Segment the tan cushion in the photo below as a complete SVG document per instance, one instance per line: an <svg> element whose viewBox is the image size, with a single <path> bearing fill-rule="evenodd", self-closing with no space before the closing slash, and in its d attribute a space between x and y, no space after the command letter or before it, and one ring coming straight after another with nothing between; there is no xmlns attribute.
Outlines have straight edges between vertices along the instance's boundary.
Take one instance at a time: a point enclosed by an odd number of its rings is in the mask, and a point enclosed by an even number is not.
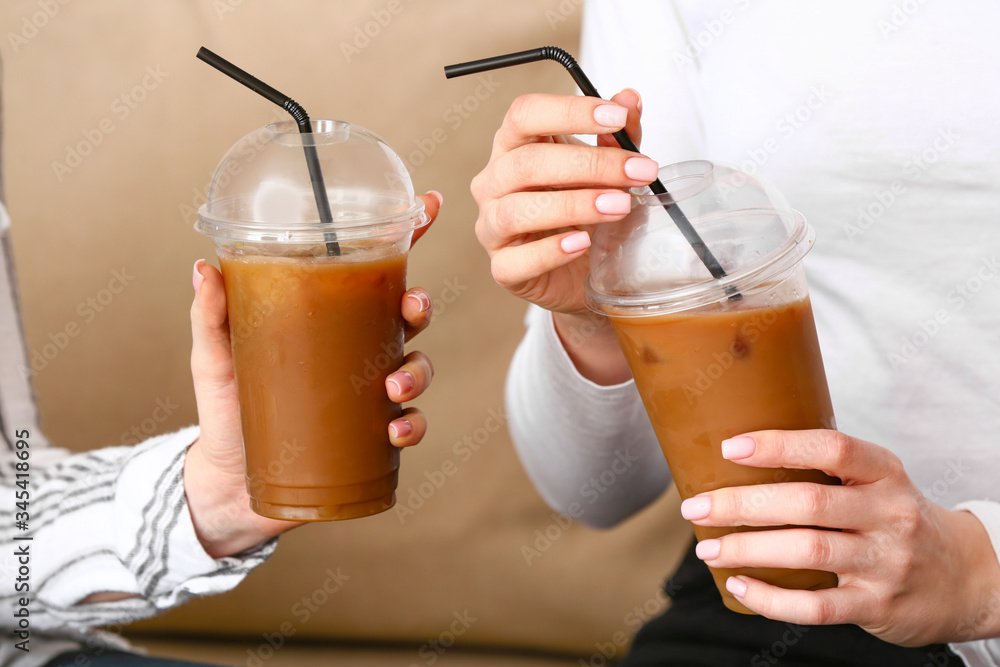
<svg viewBox="0 0 1000 667"><path fill-rule="evenodd" d="M60 5L56 15L42 21L37 0L3 3L3 25L16 32L37 19L34 35L15 45L5 39L5 178L30 351L39 352L54 339L66 343L39 361L35 381L47 433L55 443L80 450L135 440L135 435L176 428L196 420L188 366L190 269L195 258L213 255L209 241L192 231L192 212L218 159L238 137L279 115L271 105L194 59L204 44L297 99L316 117L346 118L379 133L408 161L418 190L439 189L446 197L445 213L411 255L410 278L434 295L439 317L415 343L433 358L438 378L421 405L432 423L425 443L403 455L399 497L404 500L449 460L457 469L405 523L393 512L362 520L304 527L284 538L274 559L231 594L190 604L145 628L259 635L290 623L296 637L426 641L448 631L458 613L476 618L458 641L574 650L586 655L635 631L638 620L660 606L658 588L690 538L672 495L619 529L599 533L578 525L560 529L524 475L504 430L487 432L491 415L502 411L503 373L521 333L524 305L496 286L472 229L477 210L468 192L468 181L487 161L493 135L513 97L531 91L572 92L571 80L552 62L496 73L488 81L444 79L441 67L452 62L552 43L576 50L580 15L577 2L526 0L402 2L390 21L378 14L388 1L271 3L246 0L133 2L117 0ZM356 28L376 34L348 63L340 44L356 38ZM319 605L327 572L339 570L351 579ZM529 565L520 548L544 545L536 531L550 535L551 546ZM467 461L456 445L466 436L483 442ZM119 294L106 289L117 271L131 277ZM172 407L167 419L156 422L157 400ZM67 340L60 335L71 322L80 330ZM298 605L315 594L315 612Z"/></svg>

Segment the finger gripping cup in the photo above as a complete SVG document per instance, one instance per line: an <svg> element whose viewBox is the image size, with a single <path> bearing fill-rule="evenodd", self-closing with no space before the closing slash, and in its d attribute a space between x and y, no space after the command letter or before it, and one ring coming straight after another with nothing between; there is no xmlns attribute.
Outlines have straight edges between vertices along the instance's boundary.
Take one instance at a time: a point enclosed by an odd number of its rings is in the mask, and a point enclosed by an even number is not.
<svg viewBox="0 0 1000 667"><path fill-rule="evenodd" d="M728 461L721 454L721 441L745 432L767 429L836 428L802 265L814 238L812 229L772 185L734 166L710 161L691 161L663 167L659 177L671 194L658 196L645 189L633 189L633 210L623 221L599 226L593 238L587 287L587 306L610 319L680 493L684 499L723 487L765 485L792 481L839 485L839 481L818 471L755 468ZM812 590L837 586L837 576L827 572L765 568L711 569L727 608L751 614L725 587L727 577L741 573L785 588ZM680 207L725 270L725 277L714 279L671 220L671 207ZM710 528L694 526L699 541L734 532L775 528ZM770 486L749 495L751 503L768 503Z"/></svg>
<svg viewBox="0 0 1000 667"><path fill-rule="evenodd" d="M399 462L399 450L390 444L387 425L402 412L386 395L385 378L402 364L404 323L400 308L406 280L406 261L412 233L429 221L400 158L381 139L363 128L341 121L315 120L311 134L301 134L293 121L275 123L247 134L228 151L214 173L206 202L200 209L196 230L212 237L224 276L248 486L253 511L272 518L303 521L341 520L375 514L394 506ZM332 221L322 221L302 147L315 147L330 204ZM337 238L338 254L329 253L330 238Z"/></svg>

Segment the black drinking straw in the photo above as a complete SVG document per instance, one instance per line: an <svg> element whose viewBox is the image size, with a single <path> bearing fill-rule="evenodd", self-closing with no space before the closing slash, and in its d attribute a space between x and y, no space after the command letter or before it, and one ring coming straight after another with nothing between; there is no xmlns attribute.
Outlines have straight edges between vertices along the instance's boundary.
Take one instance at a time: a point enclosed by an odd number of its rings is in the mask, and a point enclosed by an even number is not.
<svg viewBox="0 0 1000 667"><path fill-rule="evenodd" d="M561 48L550 46L451 65L444 67L446 78L452 78L512 66L545 60L554 60L563 65L572 77L584 95L600 98L600 95L571 54ZM727 274L678 205L670 206L672 201L662 204L678 228L699 258L715 279L724 278ZM626 150L638 153L639 149L623 129L612 134L620 146ZM660 196L670 194L658 178L648 186L654 194ZM741 299L742 295L736 292L735 287L726 288L731 300Z"/></svg>
<svg viewBox="0 0 1000 667"><path fill-rule="evenodd" d="M198 58L235 80L241 83L289 112L297 124L301 134L313 134L309 115L297 102L202 46L197 53ZM302 143L321 223L331 223L333 219L315 144L306 139ZM327 255L341 255L340 248L336 238L336 234L332 229L324 233Z"/></svg>

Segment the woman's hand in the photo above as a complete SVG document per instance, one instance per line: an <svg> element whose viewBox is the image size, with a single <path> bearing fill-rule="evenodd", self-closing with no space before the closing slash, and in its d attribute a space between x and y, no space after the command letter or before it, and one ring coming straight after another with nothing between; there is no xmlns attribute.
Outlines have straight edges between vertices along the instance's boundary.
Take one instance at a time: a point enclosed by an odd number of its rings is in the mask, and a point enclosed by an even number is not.
<svg viewBox="0 0 1000 667"><path fill-rule="evenodd" d="M747 466L820 470L843 481L843 486L791 483L719 489L684 501L681 514L699 526L821 526L841 532L804 528L736 533L698 543L697 555L711 567L771 567L831 571L839 576L838 588L818 591L789 591L745 576L731 577L726 586L746 607L769 618L806 625L855 624L886 641L906 646L921 646L937 642L964 641L1000 634L1000 566L983 525L969 512L947 510L926 499L909 478L897 456L882 447L832 431L758 431L723 442L723 457Z"/></svg>
<svg viewBox="0 0 1000 667"><path fill-rule="evenodd" d="M658 166L654 161L619 148L610 133L624 128L638 144L640 137L640 98L635 91L627 89L607 101L590 97L529 94L514 101L495 137L489 164L472 180L471 191L480 209L475 234L490 256L494 279L513 294L556 313L556 328L581 372L595 380L620 381L630 376L607 323L588 312L584 303L584 278L588 270L591 235L596 224L622 219L630 210L630 198L625 188L645 185L657 178ZM570 137L575 134L599 134L597 147L586 146Z"/></svg>
<svg viewBox="0 0 1000 667"><path fill-rule="evenodd" d="M612 102L590 97L533 94L517 98L512 105L495 137L489 164L472 180L471 191L480 209L475 228L479 241L490 255L493 277L511 293L549 310L576 315L586 314L583 279L588 270L586 253L595 223L622 219L630 209L630 196L622 189L647 184L656 178L658 167L652 160L618 148L610 134L625 127L634 138L639 139L639 99L636 91L626 90L612 98ZM598 134L600 147L587 146L569 137L575 134Z"/></svg>
<svg viewBox="0 0 1000 667"><path fill-rule="evenodd" d="M191 363L201 430L199 439L189 448L185 462L184 485L196 532L207 553L216 558L237 553L301 524L262 517L252 511L246 488L238 405L227 316L225 289L220 271L200 260L195 264L193 279L195 297L191 310L193 342ZM429 359L422 352L411 352L404 358L404 364L386 378L386 391L392 401L402 403L418 398L429 385L433 372ZM405 292L402 303L402 314L406 324L405 339L409 340L429 325L432 312L432 300L425 290L415 288ZM426 419L417 408L409 408L388 426L390 442L398 448L418 444L426 432ZM436 217L442 200L438 192L422 196L431 222ZM414 241L428 229L427 225L414 236Z"/></svg>

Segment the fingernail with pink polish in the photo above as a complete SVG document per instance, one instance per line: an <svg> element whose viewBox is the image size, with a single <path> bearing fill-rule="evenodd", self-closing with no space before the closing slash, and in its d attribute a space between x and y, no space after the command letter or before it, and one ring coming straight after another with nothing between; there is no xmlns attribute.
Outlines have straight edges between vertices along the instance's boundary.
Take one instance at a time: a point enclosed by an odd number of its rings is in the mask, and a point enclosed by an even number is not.
<svg viewBox="0 0 1000 667"><path fill-rule="evenodd" d="M401 396L405 395L412 390L415 384L413 377L409 372L403 371L392 374L387 379L387 383L391 384L396 391L397 395Z"/></svg>
<svg viewBox="0 0 1000 667"><path fill-rule="evenodd" d="M435 197L438 201L439 206L443 205L444 201L443 195L439 191L431 190L427 193Z"/></svg>
<svg viewBox="0 0 1000 667"><path fill-rule="evenodd" d="M756 444L753 438L744 436L740 436L721 441L721 452L724 459L741 459L746 458L754 454L756 449Z"/></svg>
<svg viewBox="0 0 1000 667"><path fill-rule="evenodd" d="M400 438L405 437L411 434L413 429L411 423L407 420L402 419L391 422L389 426L392 436L396 438Z"/></svg>
<svg viewBox="0 0 1000 667"><path fill-rule="evenodd" d="M595 207L600 213L608 215L616 215L625 214L629 212L631 208L631 196L627 193L621 191L616 193L607 193L599 195L595 201Z"/></svg>
<svg viewBox="0 0 1000 667"><path fill-rule="evenodd" d="M407 298L413 300L418 306L420 312L425 312L430 309L431 305L430 297L426 293L417 291L407 293Z"/></svg>
<svg viewBox="0 0 1000 667"><path fill-rule="evenodd" d="M729 577L726 582L726 589L737 598L743 598L747 591L747 584L742 580L736 577Z"/></svg>
<svg viewBox="0 0 1000 667"><path fill-rule="evenodd" d="M626 124L627 118L627 108L612 104L597 106L593 113L596 122L603 126L621 128Z"/></svg>
<svg viewBox="0 0 1000 667"><path fill-rule="evenodd" d="M696 554L698 558L704 561L717 559L721 550L721 541L718 539L704 539L706 540L699 541L696 546Z"/></svg>
<svg viewBox="0 0 1000 667"><path fill-rule="evenodd" d="M200 264L204 263L204 259L200 259L194 262L192 280L193 288L197 296L200 292L201 286L204 281L204 276L200 273L199 268Z"/></svg>
<svg viewBox="0 0 1000 667"><path fill-rule="evenodd" d="M681 505L681 513L683 518L689 521L695 521L703 519L709 515L711 507L711 502L709 496L697 496L683 501Z"/></svg>
<svg viewBox="0 0 1000 667"><path fill-rule="evenodd" d="M646 183L651 182L657 178L659 167L657 162L648 158L642 157L635 157L627 159L624 166L625 173L628 178Z"/></svg>
<svg viewBox="0 0 1000 667"><path fill-rule="evenodd" d="M590 246L591 242L589 234L585 231L579 231L563 238L560 242L560 246L565 253L572 254L584 250Z"/></svg>

